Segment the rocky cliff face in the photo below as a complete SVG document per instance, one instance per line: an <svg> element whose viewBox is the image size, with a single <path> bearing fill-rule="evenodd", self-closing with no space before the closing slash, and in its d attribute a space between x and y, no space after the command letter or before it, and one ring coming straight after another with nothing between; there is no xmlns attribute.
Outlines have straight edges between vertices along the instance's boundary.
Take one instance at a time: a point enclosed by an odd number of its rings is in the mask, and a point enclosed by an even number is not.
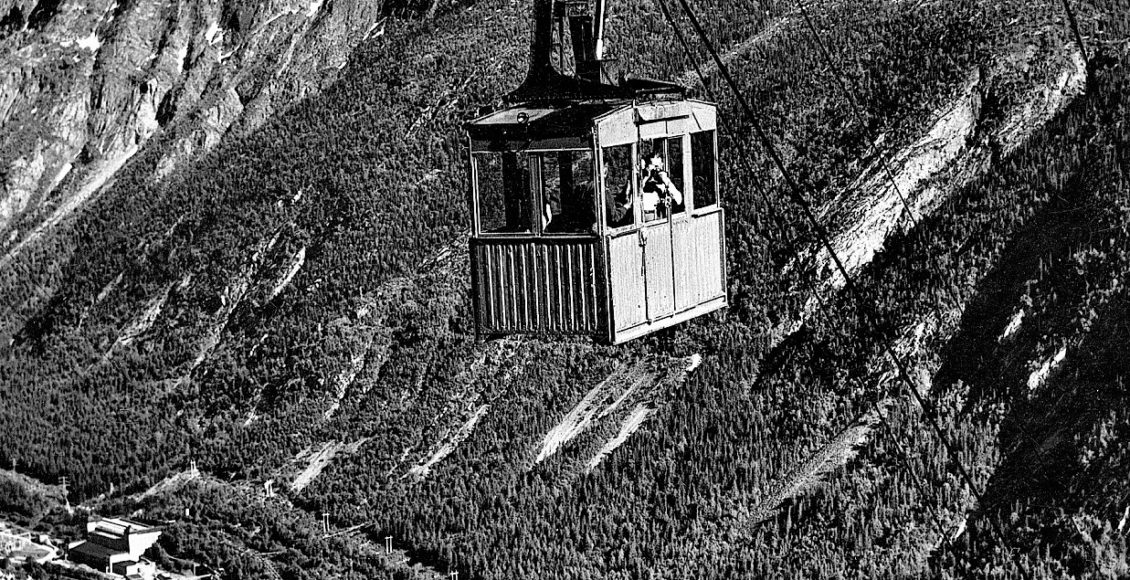
<svg viewBox="0 0 1130 580"><path fill-rule="evenodd" d="M216 145L227 133L252 131L278 111L331 83L357 43L381 33L382 3L362 0L237 2L232 0L179 1L175 0L0 0L0 245L9 259L90 199L143 147L160 147L156 179L164 177L182 163Z"/></svg>

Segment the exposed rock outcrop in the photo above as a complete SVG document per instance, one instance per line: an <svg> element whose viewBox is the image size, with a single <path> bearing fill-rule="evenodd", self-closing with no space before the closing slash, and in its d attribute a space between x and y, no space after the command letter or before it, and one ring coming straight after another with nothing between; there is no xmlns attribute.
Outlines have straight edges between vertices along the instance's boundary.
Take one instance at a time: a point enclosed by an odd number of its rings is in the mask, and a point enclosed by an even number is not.
<svg viewBox="0 0 1130 580"><path fill-rule="evenodd" d="M147 147L160 147L155 178L160 179L194 157L213 148L226 134L253 131L278 111L332 83L354 47L369 36L381 17L382 4L354 0L326 3L317 0L253 3L213 0L199 2L39 0L0 0L0 241L5 264L95 196L135 154ZM168 138L153 139L164 131Z"/></svg>

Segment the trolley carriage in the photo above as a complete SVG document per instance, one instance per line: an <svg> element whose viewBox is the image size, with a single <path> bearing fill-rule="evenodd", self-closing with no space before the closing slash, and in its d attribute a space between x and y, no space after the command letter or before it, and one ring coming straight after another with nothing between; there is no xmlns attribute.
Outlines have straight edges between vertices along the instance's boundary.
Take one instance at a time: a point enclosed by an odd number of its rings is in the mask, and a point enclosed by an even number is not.
<svg viewBox="0 0 1130 580"><path fill-rule="evenodd" d="M510 97L514 105L469 122L472 284L477 330L481 334L589 335L618 344L727 306L723 210L719 204L717 161L716 107L712 104L683 97L683 87L657 81L633 79L615 85L602 82L600 27L604 6L597 0L595 24L582 12L558 13L575 30L595 30L595 36L574 34L577 76L571 78L556 71L550 61L552 0L536 0L531 66L526 80ZM652 191L640 191L647 178L639 162L644 152L660 154L670 181L682 195L659 200Z"/></svg>

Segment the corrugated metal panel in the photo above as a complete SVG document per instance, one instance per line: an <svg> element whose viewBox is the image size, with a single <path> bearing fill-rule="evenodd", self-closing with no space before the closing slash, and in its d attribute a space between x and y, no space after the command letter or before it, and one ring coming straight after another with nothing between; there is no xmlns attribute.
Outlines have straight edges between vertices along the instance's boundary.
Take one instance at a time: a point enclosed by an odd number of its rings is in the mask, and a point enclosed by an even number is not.
<svg viewBox="0 0 1130 580"><path fill-rule="evenodd" d="M602 284L601 265L596 263L598 240L554 241L543 239L472 240L472 250L476 257L476 275L479 327L486 334L515 333L567 333L602 334L604 329L600 297L605 294L597 287Z"/></svg>
<svg viewBox="0 0 1130 580"><path fill-rule="evenodd" d="M569 283L565 289L567 295L562 302L567 306L568 315L561 318L570 327L582 325L583 314L581 310L579 297L586 292L580 291L583 284L584 272L580 271L579 267L584 261L579 248L577 252L568 252L566 256L567 267L562 270L569 276Z"/></svg>

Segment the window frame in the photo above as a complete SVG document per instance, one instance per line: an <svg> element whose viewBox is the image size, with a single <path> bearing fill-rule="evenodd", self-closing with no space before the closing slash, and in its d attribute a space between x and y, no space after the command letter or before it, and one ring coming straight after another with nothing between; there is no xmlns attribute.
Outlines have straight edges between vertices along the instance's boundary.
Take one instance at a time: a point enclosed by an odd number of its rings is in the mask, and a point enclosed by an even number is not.
<svg viewBox="0 0 1130 580"><path fill-rule="evenodd" d="M686 133L689 154L685 163L688 169L689 180L691 193L691 200L695 202L691 213L696 216L703 215L716 212L721 207L718 159L718 133L716 128ZM712 149L711 155L713 194L713 203L703 206L698 205L694 182L694 153L693 136L702 133L712 133L711 145Z"/></svg>
<svg viewBox="0 0 1130 580"><path fill-rule="evenodd" d="M564 240L572 238L592 239L600 234L592 232L545 233L542 219L545 203L545 180L543 174L544 157L565 152L593 154L593 148L571 147L567 148L507 150L503 151L471 151L469 157L471 186L472 228L472 236L494 239L517 239L544 238L555 240ZM510 153L525 155L528 180L525 189L525 200L532 220L530 232L500 232L484 231L482 224L482 206L478 157L489 155L500 155ZM598 169L595 161L592 165L593 172ZM596 206L594 198L594 211Z"/></svg>
<svg viewBox="0 0 1130 580"><path fill-rule="evenodd" d="M482 222L482 202L480 186L480 175L478 158L491 155L504 155L508 153L523 154L527 151L475 151L470 154L472 207L473 235L477 237L504 238L524 238L533 236L536 230L536 220L532 222L530 232L503 232L485 231ZM528 209L533 217L535 208L531 206ZM527 173L529 170L529 164L527 159ZM529 196L527 196L527 203L529 203ZM530 185L527 183L527 191Z"/></svg>
<svg viewBox="0 0 1130 580"><path fill-rule="evenodd" d="M601 153L599 157L601 166L598 171L603 171L604 157L603 153L604 149L629 146L629 166L630 172L629 183L631 191L630 195L633 202L631 210L632 222L622 226L614 227L609 224L605 203L597 203L598 212L601 217L600 222L603 234L610 235L617 235L636 230L643 225L638 203L634 203L638 195L638 143L633 142L599 148ZM600 188L598 200L603 201L607 193L605 179L599 178Z"/></svg>
<svg viewBox="0 0 1130 580"><path fill-rule="evenodd" d="M693 210L693 182L687 178L692 168L691 157L688 153L690 149L690 133L683 132L654 137L637 142L637 150L639 143L661 141L665 166L666 165L669 174L671 172L669 143L672 139L678 138L682 147L680 169L682 182L681 191L683 195L683 211L676 213L668 212L667 217L640 224L650 226L668 221L673 222L683 221L691 217ZM641 153L637 152L635 158L634 169L638 174L638 158ZM638 188L641 177L637 176L633 185Z"/></svg>
<svg viewBox="0 0 1130 580"><path fill-rule="evenodd" d="M551 155L559 155L563 153L571 153L575 155L570 159L570 163L577 163L577 155L589 154L590 176L595 182L598 168L591 148L569 148L540 151L536 153L539 157L536 193L536 207L539 217L537 221L538 236L556 240L560 239L579 238L591 239L599 236L599 231L588 230L576 232L564 232L546 233L540 215L546 204L544 171L545 159ZM590 209L595 217L598 205L596 201L599 197L600 187L593 187L593 196L590 200ZM578 178L581 174L573 173L573 187L575 188L579 182ZM564 197L558 200L564 209ZM556 162L560 173L561 167L559 158ZM564 195L559 183L559 195Z"/></svg>

